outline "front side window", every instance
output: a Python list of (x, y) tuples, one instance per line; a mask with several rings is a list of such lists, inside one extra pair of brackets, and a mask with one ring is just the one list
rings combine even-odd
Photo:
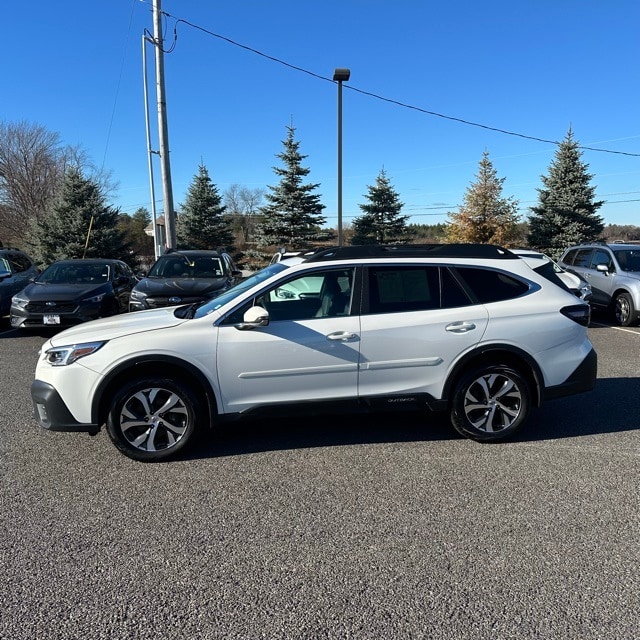
[(11, 257), (13, 268), (16, 273), (20, 273), (28, 270), (31, 266), (29, 259), (25, 256), (21, 254), (13, 254)]
[(283, 282), (261, 293), (228, 316), (223, 324), (234, 324), (242, 321), (245, 311), (252, 306), (259, 306), (268, 310), (270, 322), (287, 321), (299, 321), (320, 318), (343, 316), (351, 314), (353, 286), (353, 269), (334, 269), (323, 271), (314, 271)]
[(640, 272), (640, 249), (628, 250), (614, 250), (615, 256), (620, 267), (623, 271), (634, 272)]
[(607, 251), (598, 249), (593, 252), (593, 255), (590, 266), (591, 269), (595, 269), (599, 265), (606, 265), (608, 270), (611, 271), (613, 268), (612, 260), (610, 255)]

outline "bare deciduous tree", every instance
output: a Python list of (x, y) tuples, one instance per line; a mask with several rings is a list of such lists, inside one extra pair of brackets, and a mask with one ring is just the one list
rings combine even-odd
[(259, 188), (251, 189), (237, 184), (233, 184), (224, 192), (224, 201), (226, 208), (226, 215), (233, 217), (232, 227), (235, 232), (240, 235), (243, 243), (251, 242), (252, 238), (256, 215), (264, 197), (264, 189)]
[(0, 210), (0, 234), (5, 240), (5, 244), (20, 244), (24, 238), (30, 220), (41, 216), (47, 209), (59, 187), (63, 169), (61, 158), (61, 144), (58, 134), (47, 130), (41, 126), (19, 121), (19, 123), (0, 123)]
[(71, 168), (79, 169), (98, 183), (105, 194), (114, 188), (109, 173), (95, 168), (84, 151), (78, 146), (63, 145), (58, 133), (50, 131), (40, 125), (22, 121), (13, 123), (0, 121), (0, 240), (7, 245), (22, 246), (32, 220), (40, 220), (50, 211), (61, 186), (67, 170)]

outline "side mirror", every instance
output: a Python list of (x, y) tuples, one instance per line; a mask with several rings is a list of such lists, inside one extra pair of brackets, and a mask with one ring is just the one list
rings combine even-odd
[(599, 272), (603, 273), (607, 273), (609, 272), (609, 268), (608, 265), (604, 264), (597, 264), (596, 266), (596, 270)]
[(237, 330), (251, 330), (259, 327), (268, 326), (269, 322), (269, 314), (267, 310), (259, 306), (252, 306), (244, 313), (243, 322), (234, 325)]

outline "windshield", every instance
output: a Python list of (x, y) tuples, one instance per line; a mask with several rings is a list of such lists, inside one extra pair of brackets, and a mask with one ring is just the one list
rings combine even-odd
[(207, 315), (231, 301), (246, 291), (259, 284), (267, 280), (274, 275), (290, 267), (282, 262), (278, 262), (270, 265), (252, 275), (206, 303), (197, 309), (194, 315), (196, 319)]
[(37, 277), (36, 282), (42, 284), (95, 284), (109, 281), (110, 277), (110, 266), (106, 264), (94, 263), (54, 263), (48, 267)]
[(219, 258), (211, 256), (196, 256), (191, 259), (183, 254), (175, 253), (168, 256), (163, 256), (153, 265), (148, 274), (150, 277), (169, 278), (209, 278), (222, 277), (224, 274), (223, 267)]

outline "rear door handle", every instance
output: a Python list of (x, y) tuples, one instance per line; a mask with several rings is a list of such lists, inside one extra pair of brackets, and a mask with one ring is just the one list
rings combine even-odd
[(452, 333), (465, 333), (476, 329), (476, 324), (472, 322), (464, 321), (452, 323), (446, 326), (445, 330)]

